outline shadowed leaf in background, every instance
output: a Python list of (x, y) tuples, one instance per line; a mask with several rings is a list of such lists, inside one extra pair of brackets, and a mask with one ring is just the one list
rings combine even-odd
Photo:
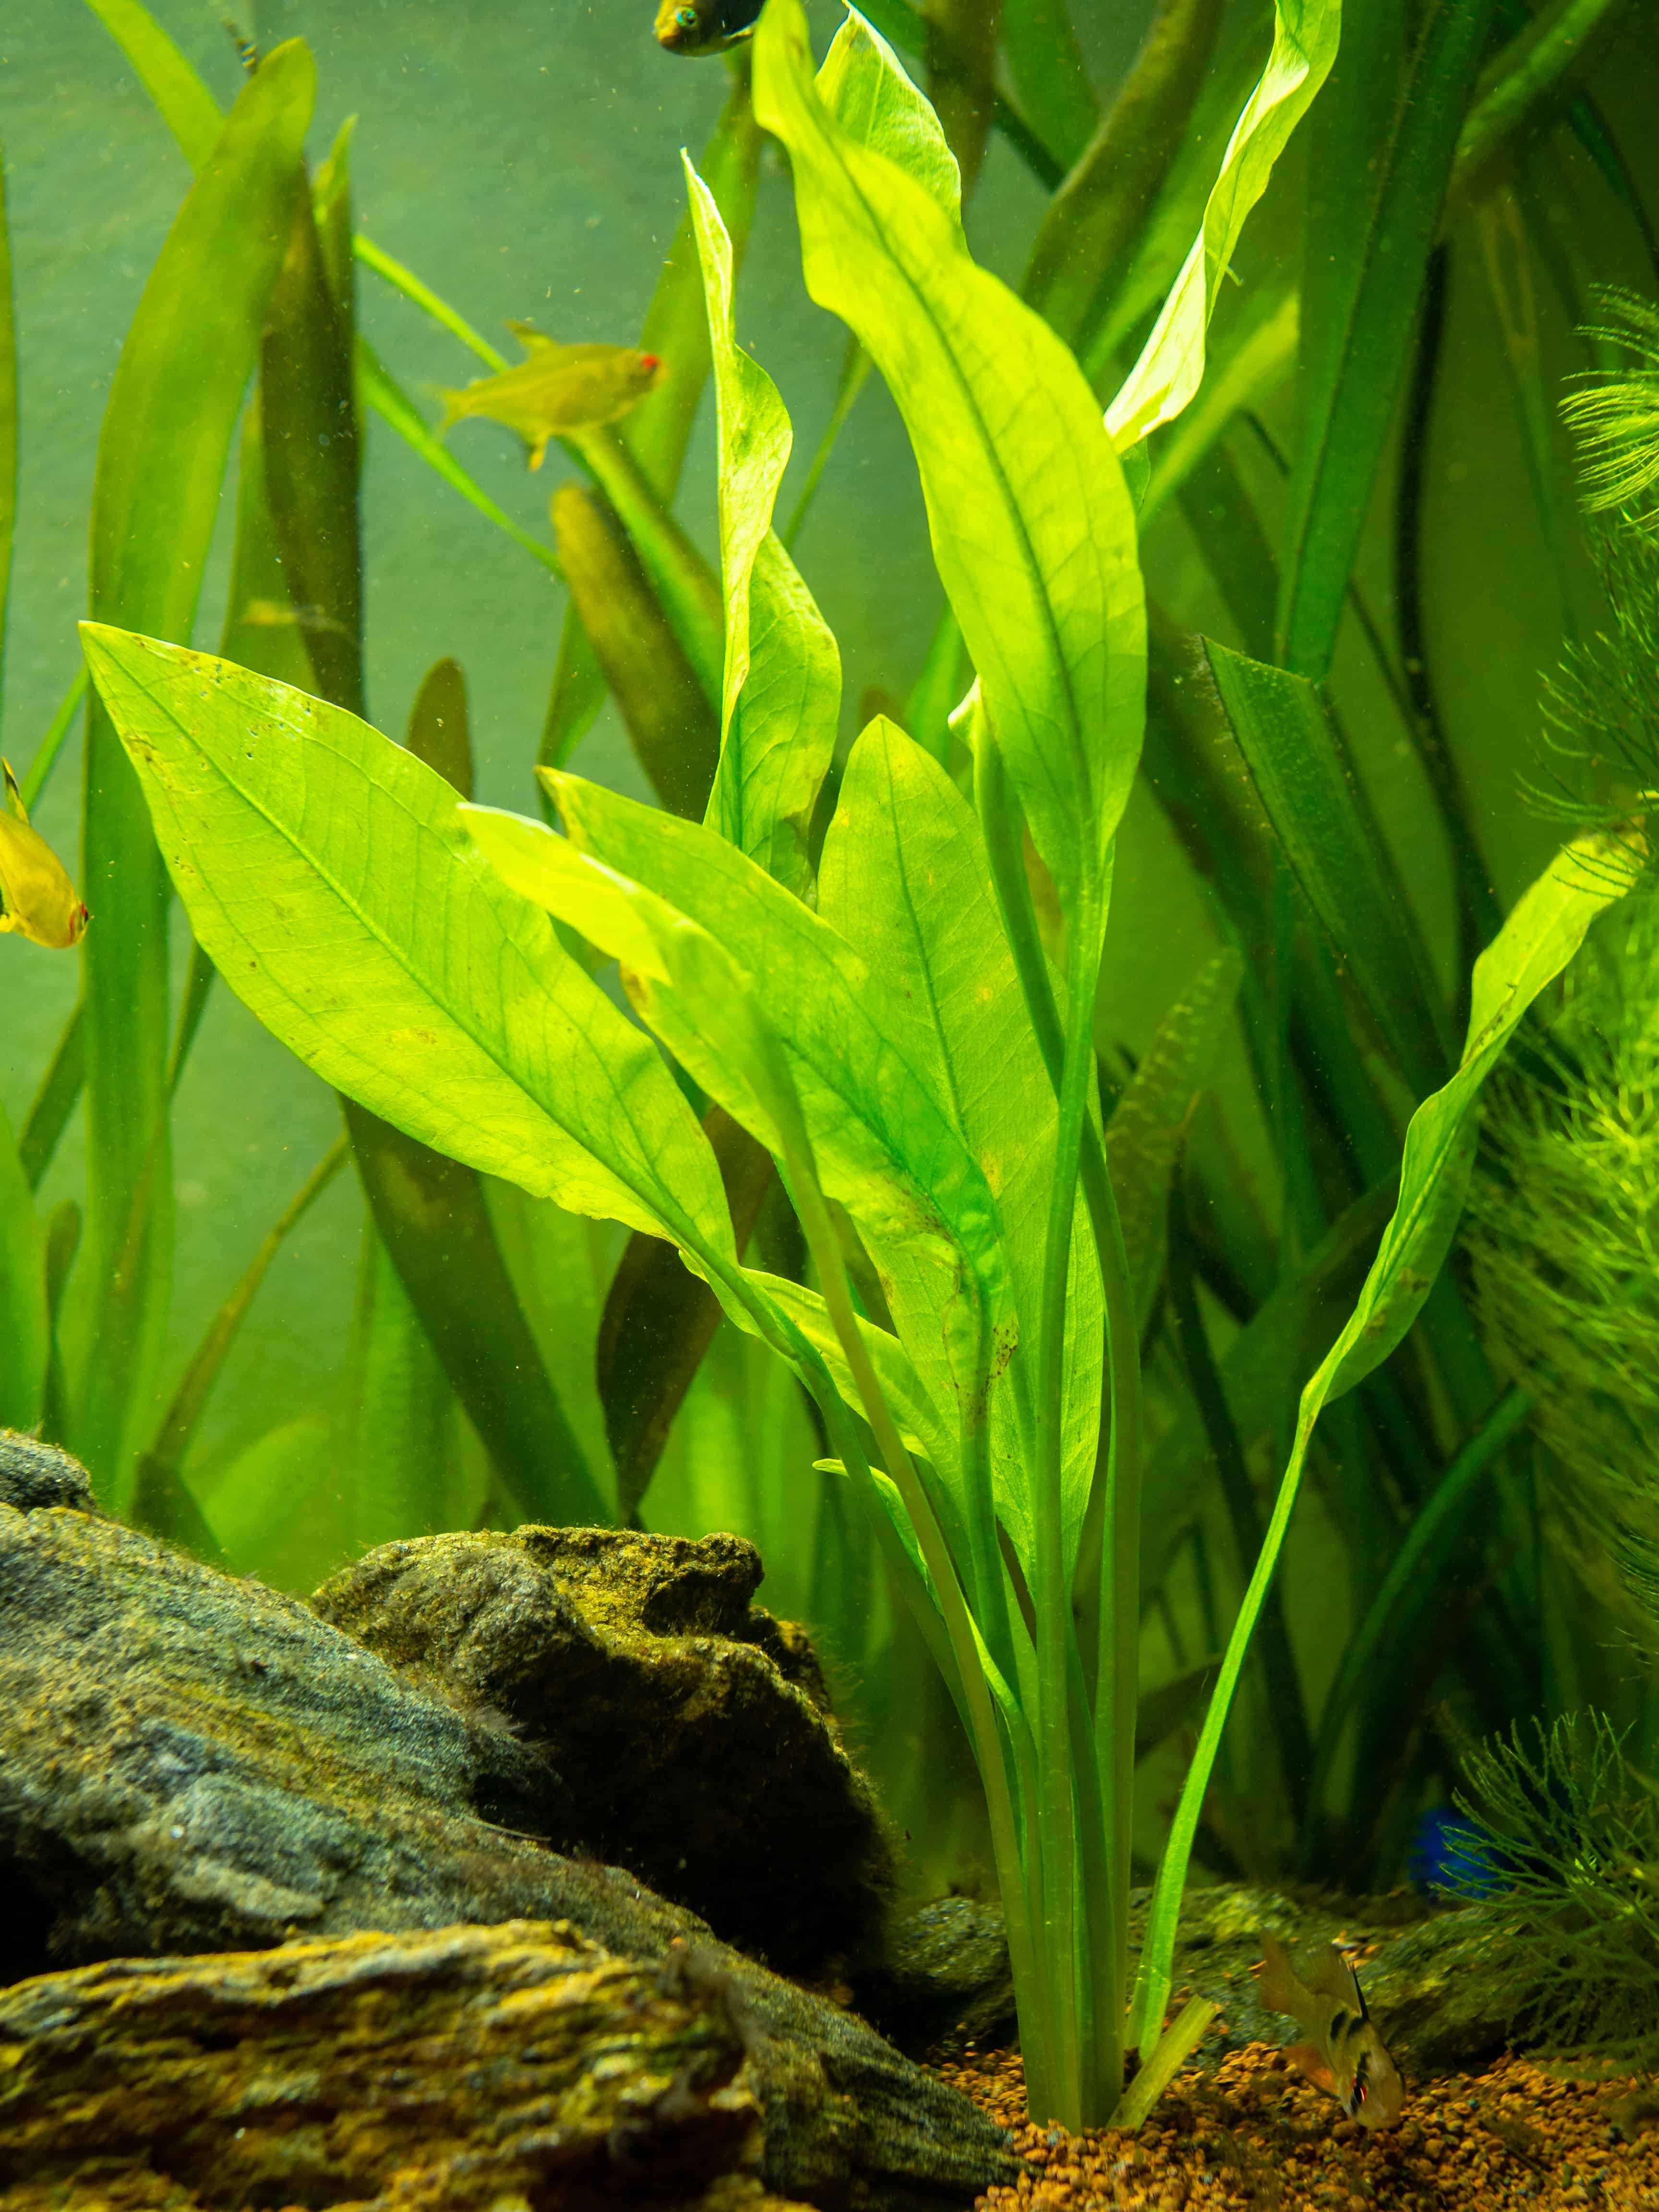
[[(122, 349), (106, 412), (94, 483), (89, 603), (94, 617), (185, 640), (191, 628), (232, 433), (257, 354), (270, 294), (288, 241), (314, 89), (314, 68), (307, 49), (293, 41), (270, 54), (245, 87), (163, 247)], [(88, 718), (83, 890), (100, 918), (86, 954), (89, 1218), (76, 1444), (106, 1498), (125, 1504), (165, 1326), (171, 1273), (172, 1206), (167, 1161), (168, 885), (137, 780), (97, 702)]]

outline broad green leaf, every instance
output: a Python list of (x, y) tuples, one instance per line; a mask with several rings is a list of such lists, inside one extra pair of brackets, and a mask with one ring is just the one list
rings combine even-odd
[(1354, 1388), (1398, 1346), (1434, 1285), (1455, 1234), (1474, 1153), (1470, 1110), (1513, 1031), (1532, 1003), (1572, 958), (1593, 920), (1631, 886), (1637, 871), (1629, 850), (1614, 838), (1578, 840), (1565, 848), (1517, 902), (1494, 941), (1475, 963), (1468, 1034), (1461, 1064), (1449, 1082), (1419, 1107), (1407, 1129), (1396, 1207), (1351, 1317), (1302, 1394), (1293, 1446), (1256, 1565), (1240, 1607), (1163, 1856), (1150, 1910), (1134, 2005), (1134, 2028), (1145, 2039), (1161, 2024), (1170, 1984), (1176, 1917), (1194, 1836), (1237, 1683), (1291, 1521), (1313, 1430), (1325, 1405)]
[(932, 105), (908, 76), (889, 45), (864, 16), (850, 9), (830, 46), (816, 78), (817, 92), (840, 128), (854, 142), (885, 156), (924, 187), (947, 214), (959, 219), (962, 197), (961, 170)]
[(3, 1110), (0, 1109), (0, 1429), (33, 1430), (41, 1418), (48, 1352), (48, 1331), (45, 1255), (31, 1188)]
[[(945, 1478), (955, 1477), (958, 1466), (957, 1440), (953, 1430), (944, 1424), (897, 1338), (860, 1318), (860, 1329), (908, 1449), (921, 1455)], [(856, 1411), (859, 1406), (858, 1394), (826, 1307), (820, 1293), (787, 1279), (750, 1268), (746, 1273), (819, 1352), (845, 1403)]]
[(1244, 967), (1240, 955), (1229, 946), (1212, 957), (1199, 976), (1164, 1016), (1107, 1125), (1105, 1142), (1140, 1329), (1145, 1330), (1163, 1268), (1170, 1182), (1190, 1118), (1239, 989)]
[[(218, 508), (225, 463), (301, 187), (301, 154), (314, 93), (314, 68), (304, 46), (294, 41), (273, 51), (246, 84), (175, 222), (149, 280), (116, 367), (100, 436), (94, 489), (89, 604), (94, 619), (180, 639), (189, 637)], [(89, 1282), (94, 1287), (80, 1448), (96, 1476), (117, 1497), (164, 1325), (170, 1270), (171, 1208), (167, 1164), (167, 884), (137, 781), (96, 702), (88, 720), (83, 890), (100, 919), (86, 952)]]
[(574, 482), (560, 488), (552, 502), (552, 520), (571, 599), (604, 678), (614, 696), (639, 763), (663, 805), (689, 818), (702, 818), (720, 758), (717, 715), (695, 668), (688, 659), (627, 534), (600, 494)]
[(1021, 106), (1041, 139), (1069, 167), (1079, 160), (1096, 128), (1099, 111), (1066, 0), (1003, 0), (1003, 46)]
[(1401, 0), (1370, 0), (1351, 16), (1350, 40), (1316, 120), (1301, 319), (1303, 421), (1285, 520), (1275, 658), (1296, 672), (1322, 680), (1330, 665), (1355, 556), (1413, 333), (1425, 261), (1439, 229), (1455, 146), (1486, 45), (1493, 0), (1437, 0), (1415, 12)]
[(1182, 412), (1197, 392), (1204, 372), (1206, 335), (1218, 290), (1249, 214), (1265, 191), (1273, 167), (1328, 74), (1335, 57), (1341, 29), (1341, 0), (1275, 0), (1273, 46), (1266, 67), (1239, 118), (1205, 209), (1203, 222), (1133, 368), (1107, 409), (1106, 426), (1121, 452)]
[[(781, 1040), (825, 1191), (855, 1218), (871, 1249), (902, 1340), (914, 1360), (938, 1368), (942, 1345), (956, 1374), (971, 1382), (981, 1355), (981, 1316), (1005, 1326), (1007, 1290), (994, 1197), (927, 1079), (927, 1049), (902, 1009), (840, 935), (718, 836), (566, 775), (549, 777), (574, 844), (517, 817), (469, 809), (465, 821), (507, 880), (620, 959), (635, 1005), (699, 1085), (778, 1157), (785, 1135), (743, 1064), (724, 1056), (714, 1035), (726, 1012), (682, 987), (676, 921), (764, 988), (768, 1022)], [(978, 1295), (963, 1297), (964, 1261)]]
[(1072, 150), (1075, 165), (1053, 198), (1034, 243), (1022, 292), (1085, 361), (1123, 285), (1135, 247), (1145, 234), (1147, 219), (1180, 150), (1205, 75), (1221, 12), (1220, 0), (1161, 0), (1138, 56), (1107, 114)]
[(799, 0), (771, 0), (756, 36), (757, 112), (791, 153), (808, 291), (853, 327), (892, 389), (918, 458), (937, 563), (979, 674), (984, 702), (1039, 850), (1067, 900), (1099, 893), (1105, 856), (1135, 772), (1145, 679), (1143, 612), (1132, 508), (1095, 404), (1073, 358), (1046, 325), (969, 256), (957, 222), (921, 183), (839, 127), (815, 90)]
[(82, 635), (94, 676), (136, 764), (191, 924), (233, 989), (290, 1049), (335, 1086), (436, 1150), (580, 1212), (617, 1219), (736, 1264), (720, 1178), (694, 1116), (653, 1047), (562, 950), (544, 915), (507, 890), (459, 827), (454, 792), (422, 763), (344, 712), (200, 654), (89, 624)]
[(1402, 886), (1316, 684), (1206, 641), (1208, 663), (1259, 796), (1299, 884), (1413, 1088), (1421, 1096), (1443, 1079), (1448, 1057), (1441, 1041), (1427, 957)]
[[(994, 1191), (1023, 1336), (1035, 1330), (1040, 1304), (1056, 1116), (1054, 1093), (1038, 1050), (999, 915), (978, 823), (972, 810), (939, 763), (883, 717), (862, 733), (848, 760), (821, 863), (818, 911), (903, 1003), (928, 1056), (927, 1078)], [(1099, 1276), (1085, 1233), (1074, 1237), (1070, 1292), (1062, 1464), (1068, 1540), (1080, 1522), (1094, 1468), (1099, 1431), (1103, 1314)], [(1010, 1409), (994, 1425), (1000, 1505), (1023, 1558), (1030, 1558), (1029, 1477), (1018, 1419)], [(939, 1384), (925, 1359), (920, 1370), (936, 1393)]]
[(732, 317), (733, 252), (712, 194), (687, 162), (688, 188), (703, 272), (717, 404), (720, 513), (726, 637), (720, 764), (705, 817), (709, 825), (799, 896), (810, 885), (808, 836), (817, 795), (834, 750), (840, 700), (840, 661), (835, 641), (771, 526), (776, 493), (789, 457), (793, 433), (771, 377), (736, 343)]

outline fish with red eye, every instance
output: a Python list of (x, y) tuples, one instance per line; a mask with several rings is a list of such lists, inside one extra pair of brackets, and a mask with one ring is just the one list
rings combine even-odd
[(1340, 2102), (1346, 2115), (1370, 2130), (1395, 2125), (1403, 2105), (1405, 2086), (1372, 2021), (1354, 1968), (1336, 1945), (1328, 1943), (1298, 1970), (1275, 1935), (1262, 1933), (1262, 1961), (1255, 1969), (1257, 2002), (1265, 2008), (1294, 2017), (1310, 2039), (1285, 2049), (1284, 2060)]
[(762, 0), (661, 0), (654, 27), (658, 42), (666, 52), (694, 58), (723, 52), (751, 33), (761, 10)]

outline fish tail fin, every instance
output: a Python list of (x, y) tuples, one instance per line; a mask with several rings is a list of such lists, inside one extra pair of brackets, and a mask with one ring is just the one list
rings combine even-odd
[(444, 411), (437, 428), (437, 434), (441, 437), (467, 412), (466, 395), (465, 392), (446, 387), (435, 387), (435, 396), (443, 403)]
[(21, 799), (17, 780), (9, 761), (0, 760), (0, 770), (3, 770), (7, 804), (9, 811), (25, 826), (28, 825), (29, 817)]

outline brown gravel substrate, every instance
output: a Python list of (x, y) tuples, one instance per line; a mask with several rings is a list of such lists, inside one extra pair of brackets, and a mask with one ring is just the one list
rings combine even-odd
[(1613, 2212), (1659, 2212), (1659, 2096), (1632, 2081), (1565, 2081), (1522, 2059), (1506, 2059), (1478, 2074), (1452, 2075), (1411, 2086), (1400, 2126), (1370, 2134), (1345, 2118), (1334, 2101), (1283, 2068), (1278, 2050), (1255, 2043), (1225, 2058), (1213, 2073), (1181, 2075), (1136, 2137), (1098, 2130), (1076, 2137), (1025, 2121), (1024, 2074), (1018, 2054), (974, 2052), (936, 2069), (1009, 2127), (1033, 2174), (979, 2199), (980, 2212), (1097, 2212), (1097, 2208), (1146, 2208), (1145, 2212), (1519, 2212), (1589, 2205)]

